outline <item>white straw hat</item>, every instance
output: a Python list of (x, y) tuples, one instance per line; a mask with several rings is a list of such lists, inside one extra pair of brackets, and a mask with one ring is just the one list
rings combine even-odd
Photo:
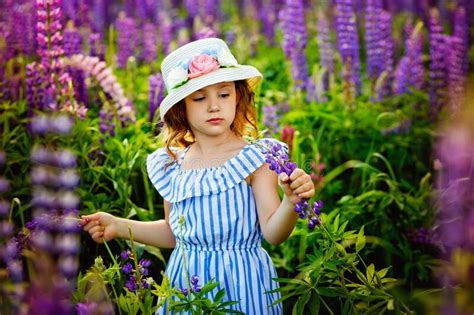
[(207, 38), (191, 42), (177, 49), (168, 55), (163, 61), (161, 65), (161, 71), (168, 94), (160, 105), (160, 115), (162, 120), (169, 109), (174, 105), (192, 93), (206, 86), (222, 82), (241, 80), (247, 80), (253, 90), (261, 80), (263, 75), (254, 67), (246, 65), (239, 65), (227, 46), (225, 42), (217, 38)]

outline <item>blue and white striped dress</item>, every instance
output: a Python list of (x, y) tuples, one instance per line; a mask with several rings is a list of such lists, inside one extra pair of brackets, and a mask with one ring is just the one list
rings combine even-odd
[[(170, 226), (177, 239), (176, 247), (172, 253), (165, 272), (170, 279), (172, 287), (187, 288), (180, 238), (179, 217), (184, 216), (185, 224), (182, 230), (182, 239), (184, 246), (189, 277), (198, 275), (201, 285), (214, 278), (220, 285), (211, 292), (212, 299), (220, 289), (225, 288), (226, 294), (224, 301), (239, 301), (232, 308), (248, 314), (282, 314), (282, 304), (271, 305), (280, 297), (280, 293), (265, 293), (279, 287), (278, 282), (272, 279), (277, 277), (275, 268), (268, 254), (261, 246), (262, 235), (255, 201), (252, 190), (245, 179), (265, 162), (265, 157), (257, 145), (248, 143), (238, 154), (228, 160), (221, 166), (215, 167), (185, 170), (181, 170), (182, 161), (189, 147), (179, 152), (175, 150), (178, 155), (177, 163), (173, 161), (164, 148), (160, 148), (147, 157), (147, 170), (152, 183), (163, 198), (172, 204), (170, 211)], [(156, 313), (165, 314), (166, 310), (162, 308)]]

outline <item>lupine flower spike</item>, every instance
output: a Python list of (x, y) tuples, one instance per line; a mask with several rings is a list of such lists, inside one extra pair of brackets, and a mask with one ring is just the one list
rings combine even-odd
[[(266, 161), (269, 165), (269, 168), (279, 174), (286, 173), (289, 177), (297, 167), (296, 163), (290, 160), (288, 155), (279, 143), (274, 144), (268, 141), (262, 141), (260, 142), (256, 142), (262, 149), (266, 157)], [(323, 202), (320, 200), (314, 203), (312, 208), (310, 207), (309, 200), (304, 198), (296, 204), (295, 209), (301, 219), (308, 218), (308, 228), (312, 230), (318, 225), (322, 223), (320, 216), (323, 205)]]

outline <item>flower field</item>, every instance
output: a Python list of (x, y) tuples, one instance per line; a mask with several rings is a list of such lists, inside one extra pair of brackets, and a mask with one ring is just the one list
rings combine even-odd
[[(301, 217), (289, 239), (278, 246), (262, 242), (277, 269), (284, 314), (474, 314), (474, 77), (474, 1), (308, 0), (1, 0), (0, 23), (0, 314), (154, 314), (166, 301), (174, 312), (226, 314), (239, 302), (230, 300), (216, 281), (203, 281), (204, 275), (187, 274), (187, 288), (172, 287), (164, 272), (171, 251), (121, 239), (97, 244), (80, 227), (80, 216), (100, 211), (145, 222), (164, 218), (163, 200), (149, 180), (145, 165), (147, 156), (161, 146), (159, 138), (163, 125), (158, 111), (165, 94), (160, 65), (165, 55), (196, 38), (219, 37), (226, 41), (239, 63), (253, 65), (262, 72), (264, 80), (254, 93), (261, 136), (279, 139), (289, 145), (289, 154), (282, 157), (270, 147), (270, 167), (277, 172), (290, 172), (297, 166), (310, 174), (317, 191), (314, 198), (296, 206)], [(188, 74), (177, 73), (173, 85), (185, 84)], [(180, 227), (186, 229), (186, 217), (181, 218)]]

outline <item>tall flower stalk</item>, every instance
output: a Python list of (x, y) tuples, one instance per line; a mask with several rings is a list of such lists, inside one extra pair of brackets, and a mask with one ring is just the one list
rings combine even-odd
[(430, 49), (430, 59), (429, 74), (430, 78), (429, 85), (429, 93), (431, 109), (433, 116), (436, 116), (446, 102), (447, 98), (447, 74), (446, 61), (447, 45), (446, 37), (443, 33), (443, 29), (440, 23), (439, 11), (436, 9), (432, 9), (430, 13), (429, 35)]
[(347, 101), (352, 102), (357, 94), (359, 94), (361, 86), (360, 71), (359, 39), (356, 22), (356, 15), (354, 11), (354, 4), (353, 0), (335, 0), (335, 26), (337, 34), (337, 45), (343, 67), (343, 78), (345, 82), (344, 87)]

